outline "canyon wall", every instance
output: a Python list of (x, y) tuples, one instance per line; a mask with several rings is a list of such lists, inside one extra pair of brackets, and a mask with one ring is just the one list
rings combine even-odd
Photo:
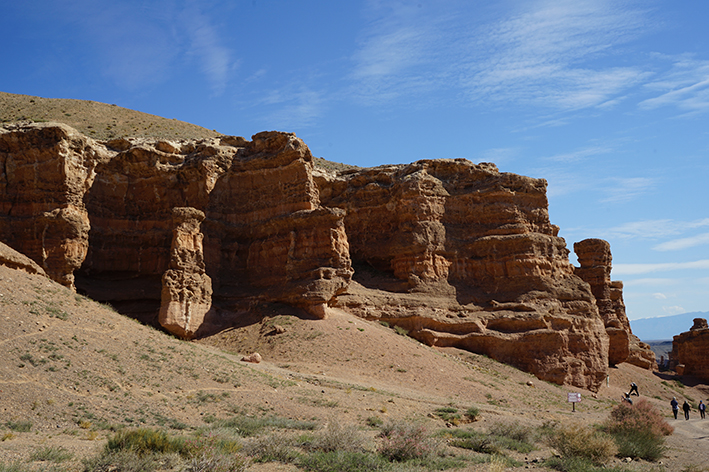
[(516, 366), (549, 381), (597, 390), (607, 375), (608, 365), (631, 359), (632, 338), (622, 302), (622, 284), (610, 281), (610, 252), (606, 243), (579, 243), (581, 268), (573, 268), (565, 242), (547, 216), (546, 181), (498, 171), (494, 164), (474, 164), (464, 159), (423, 160), (410, 164), (335, 172), (315, 167), (309, 148), (292, 133), (264, 132), (247, 139), (225, 136), (198, 141), (161, 141), (132, 138), (98, 142), (58, 124), (28, 124), (0, 127), (0, 162), (5, 170), (0, 179), (0, 239), (37, 262), (51, 278), (134, 316), (159, 321), (168, 330), (187, 339), (205, 333), (239, 313), (265, 303), (285, 303), (318, 317), (327, 316), (328, 307), (337, 307), (368, 319), (376, 319), (406, 329), (411, 336), (433, 346), (455, 347), (482, 354)]
[(679, 375), (689, 375), (697, 378), (705, 382), (709, 382), (709, 326), (706, 319), (696, 317), (693, 321), (693, 326), (687, 331), (673, 337), (673, 348), (670, 354), (670, 368), (674, 369)]

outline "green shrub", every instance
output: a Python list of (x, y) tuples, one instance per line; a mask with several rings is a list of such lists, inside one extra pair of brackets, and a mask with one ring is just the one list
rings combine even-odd
[(0, 463), (0, 472), (28, 472), (31, 470), (27, 466), (17, 461), (9, 464)]
[(140, 454), (132, 450), (117, 450), (111, 451), (105, 450), (102, 454), (91, 458), (83, 459), (84, 472), (105, 472), (109, 471), (132, 472), (154, 472), (158, 467), (158, 462), (154, 454)]
[(382, 439), (377, 452), (391, 461), (402, 462), (414, 459), (420, 459), (428, 457), (436, 451), (437, 445), (435, 441), (429, 437), (424, 426), (416, 424), (398, 422), (385, 425), (380, 435)]
[(640, 458), (649, 461), (655, 461), (659, 459), (663, 456), (665, 450), (664, 443), (664, 438), (651, 433), (647, 431), (628, 431), (621, 434), (612, 434), (618, 447), (618, 456), (623, 457)]
[(371, 416), (366, 419), (366, 424), (369, 426), (374, 427), (378, 427), (382, 426), (384, 422), (383, 421), (382, 419), (376, 416)]
[(302, 445), (304, 448), (310, 451), (331, 452), (339, 451), (356, 452), (363, 450), (365, 442), (364, 438), (358, 429), (355, 425), (349, 425), (343, 426), (337, 421), (331, 420), (325, 429), (314, 436), (310, 442)]
[(640, 399), (636, 404), (632, 405), (624, 403), (617, 405), (612, 411), (609, 418), (604, 425), (604, 429), (610, 433), (614, 438), (619, 450), (619, 454), (625, 457), (640, 458), (650, 461), (655, 461), (662, 457), (664, 450), (664, 436), (671, 434), (675, 429), (668, 424), (657, 409), (645, 399)]
[(129, 450), (134, 452), (140, 456), (149, 453), (159, 453), (182, 452), (184, 448), (184, 443), (183, 441), (170, 438), (164, 431), (155, 430), (147, 428), (141, 428), (132, 430), (122, 430), (116, 433), (113, 437), (109, 438), (105, 448), (107, 452)]
[(221, 452), (212, 450), (202, 452), (191, 459), (186, 472), (242, 472), (246, 471), (249, 465), (249, 461), (244, 457), (238, 454)]
[(261, 418), (243, 416), (239, 416), (225, 420), (219, 420), (211, 424), (216, 428), (224, 428), (235, 429), (241, 437), (247, 437), (254, 436), (267, 428), (292, 429), (301, 430), (314, 430), (317, 426), (316, 422), (308, 421), (302, 421), (272, 416), (273, 417), (259, 417)]
[(470, 407), (466, 410), (465, 415), (472, 421), (476, 421), (476, 420), (479, 416), (480, 412), (478, 408), (473, 406), (471, 407)]
[(58, 463), (66, 461), (72, 458), (73, 454), (64, 448), (59, 446), (48, 446), (35, 450), (30, 456), (30, 461), (45, 461)]
[(285, 435), (276, 433), (271, 435), (253, 439), (245, 444), (245, 452), (257, 462), (274, 462), (291, 463), (297, 460), (299, 456), (298, 452), (294, 447), (294, 441)]
[(298, 465), (307, 471), (314, 472), (358, 472), (383, 471), (389, 469), (389, 464), (383, 457), (370, 453), (362, 452), (340, 451), (332, 451), (330, 452), (318, 452), (304, 456), (298, 461)]
[(6, 427), (15, 432), (29, 432), (32, 427), (32, 423), (28, 421), (9, 421), (5, 423)]
[(565, 425), (557, 426), (548, 436), (549, 445), (557, 450), (563, 458), (570, 457), (574, 457), (586, 459), (595, 464), (602, 464), (606, 462), (617, 453), (617, 447), (612, 437), (591, 427), (578, 424)]

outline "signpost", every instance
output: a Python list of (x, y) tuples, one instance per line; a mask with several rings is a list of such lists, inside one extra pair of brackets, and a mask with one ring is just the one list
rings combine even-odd
[(568, 395), (568, 402), (572, 402), (572, 411), (576, 412), (575, 411), (575, 405), (576, 403), (581, 401), (581, 394), (579, 393), (575, 393), (569, 392)]

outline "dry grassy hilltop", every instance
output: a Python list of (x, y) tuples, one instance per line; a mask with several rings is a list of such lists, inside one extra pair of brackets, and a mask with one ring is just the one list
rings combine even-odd
[[(481, 355), (451, 347), (431, 347), (411, 338), (403, 327), (361, 318), (335, 306), (323, 320), (285, 303), (263, 301), (247, 314), (235, 316), (229, 326), (191, 341), (182, 340), (161, 329), (145, 325), (48, 278), (38, 270), (22, 270), (21, 256), (5, 257), (0, 246), (0, 466), (0, 471), (171, 471), (248, 470), (254, 471), (415, 470), (528, 470), (704, 471), (709, 463), (709, 420), (701, 420), (694, 409), (690, 421), (672, 419), (669, 402), (674, 397), (695, 404), (709, 397), (709, 387), (687, 376), (657, 372), (625, 363), (612, 368), (597, 392), (542, 381), (530, 374)], [(666, 437), (666, 449), (654, 462), (611, 455), (604, 467), (562, 468), (554, 461), (564, 454), (556, 443), (543, 440), (555, 431), (589, 431), (606, 421), (633, 381), (638, 385), (641, 398), (658, 408), (675, 432)], [(219, 134), (196, 126), (94, 102), (44, 99), (0, 93), (0, 120), (58, 120), (100, 139), (134, 135), (168, 138), (174, 136), (210, 137)], [(143, 427), (161, 437), (150, 448), (166, 447), (164, 456), (118, 450), (108, 456), (105, 448)], [(435, 452), (418, 461), (387, 454), (399, 433), (408, 435), (410, 451), (428, 448)], [(216, 449), (247, 460), (246, 465), (215, 458)], [(386, 291), (371, 289), (366, 296), (386, 300)], [(582, 401), (574, 406), (566, 400), (569, 393), (580, 393)], [(259, 352), (261, 363), (243, 360)]]

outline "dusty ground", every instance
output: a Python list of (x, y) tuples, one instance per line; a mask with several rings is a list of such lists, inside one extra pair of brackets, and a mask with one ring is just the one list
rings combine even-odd
[[(116, 427), (146, 425), (182, 430), (204, 426), (215, 418), (227, 418), (236, 414), (267, 415), (314, 421), (323, 426), (332, 419), (365, 427), (367, 418), (421, 420), (433, 430), (446, 427), (445, 422), (434, 415), (436, 409), (451, 405), (463, 411), (473, 405), (481, 410), (480, 421), (460, 426), (484, 429), (491, 422), (512, 421), (538, 425), (547, 420), (601, 423), (631, 381), (638, 383), (641, 393), (670, 414), (668, 400), (673, 396), (697, 401), (708, 396), (705, 386), (683, 386), (670, 376), (660, 376), (626, 364), (611, 370), (608, 387), (604, 386), (596, 397), (584, 391), (575, 412), (566, 400), (567, 392), (578, 390), (542, 382), (529, 375), (484, 357), (455, 350), (435, 350), (383, 326), (338, 311), (326, 320), (306, 320), (278, 306), (265, 318), (196, 342), (185, 342), (134, 321), (43, 278), (0, 267), (0, 343), (3, 353), (0, 369), (0, 461), (24, 460), (41, 445), (61, 445), (75, 453), (75, 468), (80, 458), (93, 454)], [(670, 449), (662, 464), (630, 464), (638, 470), (681, 470), (690, 465), (709, 464), (709, 420), (701, 421), (695, 415), (690, 421), (670, 420), (677, 430), (668, 440)], [(11, 432), (7, 422), (30, 421), (30, 432)], [(242, 355), (257, 351), (265, 358), (259, 365), (240, 361)], [(293, 466), (271, 464), (255, 466), (251, 470), (294, 470)], [(553, 453), (541, 450), (517, 458), (522, 461)], [(286, 331), (275, 335), (276, 324)]]

